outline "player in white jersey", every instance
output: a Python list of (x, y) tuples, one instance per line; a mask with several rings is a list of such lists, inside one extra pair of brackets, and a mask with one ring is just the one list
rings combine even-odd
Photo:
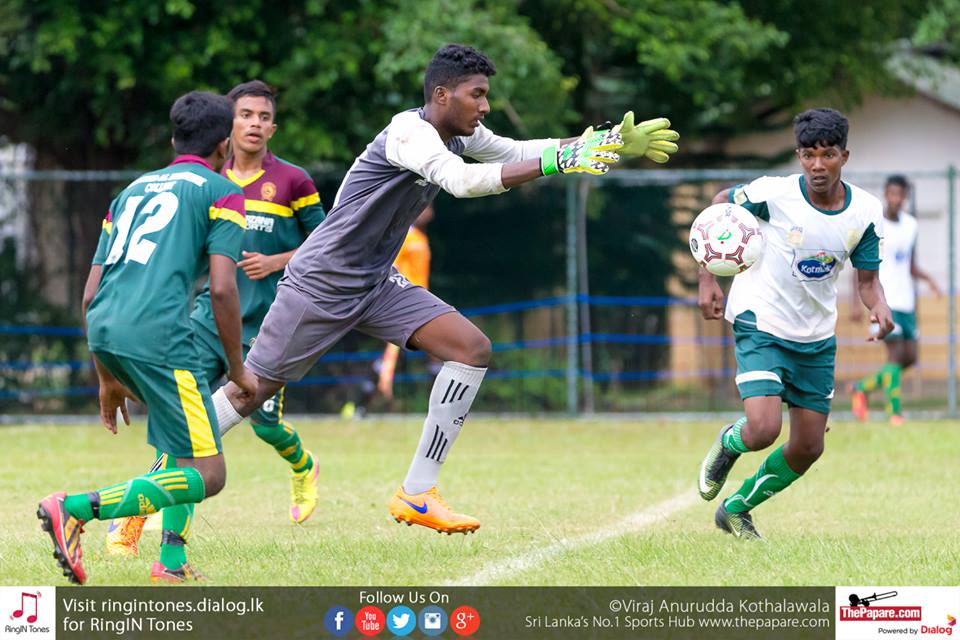
[[(917, 344), (916, 293), (915, 280), (924, 280), (937, 297), (942, 294), (935, 280), (916, 265), (915, 247), (918, 235), (918, 224), (915, 218), (902, 210), (909, 191), (908, 181), (901, 175), (888, 176), (884, 190), (884, 248), (885, 258), (880, 267), (880, 278), (887, 301), (892, 311), (895, 328), (885, 339), (888, 354), (887, 363), (876, 372), (855, 383), (851, 397), (853, 410), (858, 419), (865, 422), (868, 417), (868, 393), (882, 386), (885, 394), (887, 414), (892, 425), (899, 426), (903, 424), (901, 405), (901, 372), (916, 363), (918, 353)], [(855, 313), (853, 318), (859, 321), (859, 314)]]
[[(797, 480), (821, 455), (833, 391), (836, 347), (837, 279), (848, 259), (856, 270), (859, 296), (880, 330), (867, 340), (881, 340), (894, 326), (878, 275), (881, 259), (882, 209), (879, 201), (867, 192), (841, 180), (841, 171), (849, 156), (847, 144), (848, 120), (834, 109), (810, 109), (795, 117), (796, 152), (803, 173), (785, 177), (765, 177), (719, 192), (712, 202), (733, 202), (746, 208), (759, 219), (766, 246), (761, 259), (750, 269), (734, 277), (724, 316), (734, 327), (737, 382), (746, 416), (724, 427), (702, 463), (699, 475), (699, 491), (704, 500), (712, 500), (720, 491), (734, 463), (742, 453), (762, 450), (774, 444), (782, 429), (782, 403), (787, 402), (790, 414), (789, 442), (772, 452), (761, 464), (758, 471), (716, 509), (716, 526), (741, 538), (759, 538), (750, 511)], [(705, 319), (723, 318), (724, 295), (715, 277), (701, 268), (699, 280), (699, 303)]]

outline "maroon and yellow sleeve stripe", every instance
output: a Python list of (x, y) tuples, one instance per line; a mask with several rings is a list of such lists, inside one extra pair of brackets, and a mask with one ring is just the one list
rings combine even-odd
[(305, 173), (301, 173), (292, 185), (290, 206), (294, 212), (305, 207), (315, 205), (320, 203), (320, 196), (312, 179)]
[(314, 193), (301, 197), (291, 201), (290, 205), (294, 212), (305, 207), (317, 204), (321, 201), (318, 193), (314, 191)]
[(216, 220), (220, 219), (235, 223), (242, 228), (246, 228), (244, 199), (241, 194), (231, 194), (217, 200), (209, 209), (209, 220)]
[(102, 223), (102, 230), (106, 232), (109, 236), (112, 232), (113, 225), (112, 218), (112, 213), (109, 209)]

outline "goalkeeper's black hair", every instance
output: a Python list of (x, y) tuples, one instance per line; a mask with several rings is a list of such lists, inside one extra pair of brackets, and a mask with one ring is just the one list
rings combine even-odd
[(496, 69), (493, 63), (485, 54), (470, 46), (458, 44), (447, 44), (439, 49), (434, 55), (426, 69), (424, 81), (424, 102), (429, 103), (435, 88), (441, 85), (453, 90), (465, 78), (472, 75), (479, 74), (489, 77), (496, 74)]
[(898, 186), (902, 188), (905, 192), (909, 190), (909, 184), (907, 179), (904, 175), (898, 174), (894, 174), (887, 177), (885, 184), (885, 188), (891, 186)]
[(190, 154), (205, 158), (211, 155), (220, 143), (230, 136), (232, 130), (233, 106), (230, 100), (223, 96), (207, 92), (193, 91), (178, 98), (171, 107), (170, 118), (173, 125), (173, 146), (178, 155)]
[(797, 115), (794, 120), (794, 130), (797, 148), (811, 148), (819, 146), (827, 147), (836, 146), (842, 149), (846, 149), (849, 123), (846, 117), (837, 110), (829, 108), (813, 108), (805, 111)]
[(231, 89), (227, 96), (235, 105), (240, 98), (249, 96), (256, 97), (264, 97), (271, 103), (275, 115), (277, 108), (275, 90), (264, 82), (258, 79), (254, 79), (237, 85)]

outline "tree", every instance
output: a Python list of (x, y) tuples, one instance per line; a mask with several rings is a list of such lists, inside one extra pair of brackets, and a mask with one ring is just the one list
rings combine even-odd
[(169, 156), (168, 108), (176, 96), (196, 87), (224, 92), (236, 83), (258, 76), (281, 89), (280, 121), (290, 135), (277, 136), (278, 149), (292, 151), (302, 163), (351, 160), (395, 111), (418, 105), (423, 67), (434, 50), (447, 41), (466, 41), (485, 47), (502, 61), (493, 97), (511, 114), (508, 123), (513, 131), (553, 129), (565, 118), (567, 85), (558, 71), (561, 62), (506, 2), (483, 3), (471, 0), (325, 2), (272, 2), (252, 0), (222, 9), (222, 5), (181, 0), (123, 2), (101, 12), (71, 0), (12, 0), (0, 12), (0, 135), (32, 144), (51, 164), (71, 168), (114, 168), (149, 164)]
[[(422, 70), (433, 51), (448, 41), (473, 42), (498, 56), (501, 64), (491, 100), (508, 115), (496, 121), (505, 133), (556, 134), (568, 116), (568, 84), (559, 72), (560, 62), (506, 0), (485, 3), (478, 0), (411, 0), (335, 2), (312, 0), (306, 2), (255, 0), (228, 4), (179, 0), (131, 0), (99, 8), (72, 0), (8, 0), (0, 5), (0, 135), (35, 147), (38, 168), (105, 169), (157, 166), (170, 158), (168, 109), (178, 95), (197, 88), (224, 92), (237, 83), (259, 76), (281, 90), (275, 150), (311, 167), (325, 160), (345, 167), (395, 112), (422, 104)], [(99, 234), (99, 222), (112, 196), (100, 183), (71, 184), (59, 227), (76, 230), (76, 259), (69, 273), (84, 273)]]
[[(247, 0), (239, 4), (179, 0), (82, 3), (72, 0), (6, 0), (0, 4), (0, 135), (35, 147), (38, 168), (107, 169), (155, 166), (170, 158), (168, 108), (176, 96), (198, 87), (224, 92), (237, 83), (257, 76), (281, 89), (275, 150), (308, 167), (325, 161), (344, 168), (395, 112), (421, 104), (421, 70), (434, 50), (450, 40), (471, 43), (489, 52), (499, 69), (492, 85), (490, 124), (500, 133), (522, 137), (559, 136), (633, 109), (642, 117), (668, 115), (686, 140), (719, 138), (740, 131), (782, 125), (802, 102), (816, 96), (847, 106), (868, 90), (891, 86), (884, 64), (890, 41), (912, 33), (925, 5), (911, 0), (873, 0), (837, 7), (826, 0), (478, 0)], [(86, 183), (65, 188), (62, 227), (76, 230), (74, 273), (84, 271), (98, 234), (98, 221), (112, 196), (102, 184)], [(929, 12), (924, 33), (949, 35), (955, 31), (949, 10), (958, 0), (940, 0), (945, 12)], [(673, 162), (701, 165), (714, 159), (683, 144), (686, 154)]]
[(938, 0), (931, 3), (927, 11), (918, 22), (912, 39), (914, 45), (936, 52), (955, 64), (960, 64), (960, 0)]
[[(520, 9), (546, 41), (564, 60), (564, 72), (579, 80), (574, 95), (574, 109), (592, 119), (612, 118), (630, 107), (646, 118), (667, 114), (685, 139), (723, 137), (734, 133), (782, 126), (805, 100), (819, 98), (845, 108), (857, 102), (867, 90), (892, 90), (894, 83), (885, 67), (891, 42), (910, 33), (923, 6), (909, 0), (890, 0), (844, 4), (841, 12), (835, 2), (802, 0), (742, 0), (738, 2), (711, 0), (530, 0), (520, 3)], [(716, 159), (688, 152), (679, 160), (701, 166)]]

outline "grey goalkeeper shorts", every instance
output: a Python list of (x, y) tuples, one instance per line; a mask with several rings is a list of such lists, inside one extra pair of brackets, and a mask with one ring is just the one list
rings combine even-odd
[(276, 381), (295, 381), (303, 378), (321, 356), (352, 330), (392, 343), (404, 349), (415, 331), (437, 317), (457, 310), (422, 287), (413, 285), (394, 268), (389, 277), (363, 296), (353, 298), (323, 297), (305, 293), (285, 277), (279, 284), (276, 297), (267, 314), (246, 360), (246, 365), (259, 376)]

